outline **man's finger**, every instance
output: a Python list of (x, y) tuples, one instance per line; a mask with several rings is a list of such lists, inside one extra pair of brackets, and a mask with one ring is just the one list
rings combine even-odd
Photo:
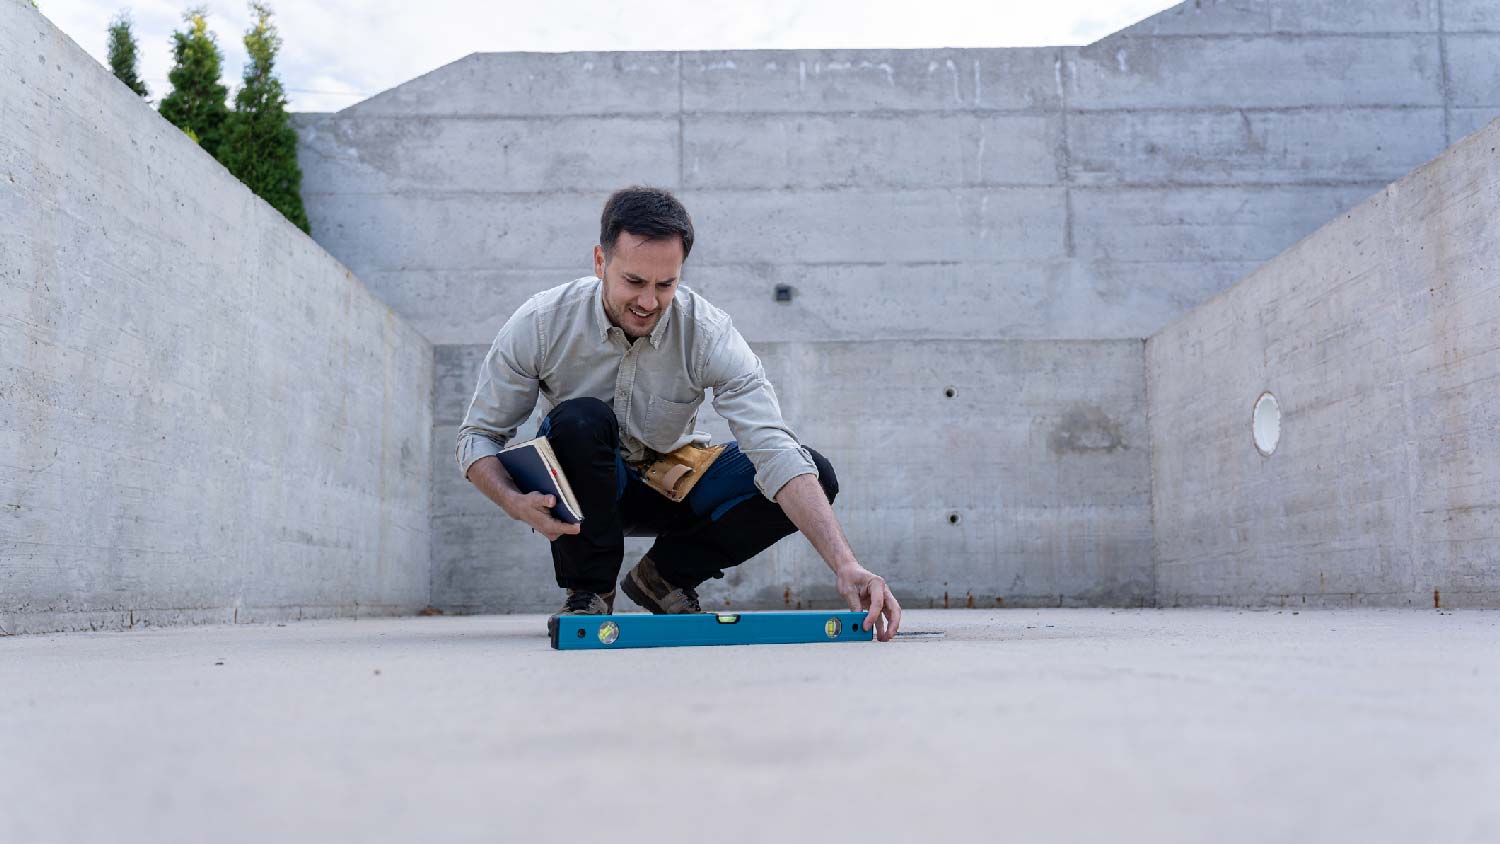
[(860, 602), (860, 596), (857, 590), (852, 589), (843, 593), (850, 610), (853, 611), (858, 611), (861, 609)]
[(569, 535), (578, 534), (581, 529), (579, 525), (571, 525), (566, 523), (556, 522), (551, 526), (547, 527), (544, 532), (548, 537), (549, 541), (554, 541), (564, 535)]
[(888, 618), (886, 626), (890, 638), (894, 638), (899, 629), (901, 614), (901, 608), (893, 593), (890, 593), (887, 586), (887, 591), (888, 599), (886, 605), (886, 613)]
[(564, 522), (555, 519), (551, 519), (549, 525), (549, 529), (554, 533), (558, 535), (569, 534), (578, 534), (581, 530), (581, 525)]
[(533, 529), (543, 533), (551, 542), (563, 534), (577, 534), (581, 532), (581, 525), (565, 522), (554, 517), (547, 511), (538, 511), (537, 517), (533, 524)]
[(885, 595), (884, 581), (877, 578), (872, 579), (868, 584), (869, 602), (870, 606), (864, 622), (866, 629), (875, 630), (877, 621), (880, 617)]

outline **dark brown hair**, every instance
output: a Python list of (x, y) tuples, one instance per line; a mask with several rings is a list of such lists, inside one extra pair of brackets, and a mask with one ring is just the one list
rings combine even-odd
[(633, 186), (615, 191), (606, 201), (601, 218), (600, 244), (606, 256), (610, 255), (621, 233), (625, 232), (652, 240), (676, 236), (681, 239), (684, 261), (690, 253), (694, 239), (693, 225), (685, 208), (670, 191), (656, 188)]

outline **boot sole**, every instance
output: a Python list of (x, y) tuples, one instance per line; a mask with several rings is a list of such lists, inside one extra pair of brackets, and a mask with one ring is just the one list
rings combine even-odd
[(620, 585), (621, 590), (633, 601), (653, 614), (667, 614), (660, 604), (649, 596), (635, 581), (635, 574), (632, 568)]

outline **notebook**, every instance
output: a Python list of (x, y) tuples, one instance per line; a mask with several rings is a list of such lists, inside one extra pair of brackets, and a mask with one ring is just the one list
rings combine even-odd
[(554, 496), (556, 503), (551, 512), (556, 519), (571, 524), (579, 524), (583, 518), (581, 509), (548, 441), (544, 436), (508, 446), (498, 456), (518, 488), (524, 493), (538, 492)]

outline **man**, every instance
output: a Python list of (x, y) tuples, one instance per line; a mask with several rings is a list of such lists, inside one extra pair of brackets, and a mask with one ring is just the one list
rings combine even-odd
[[(620, 584), (629, 597), (653, 613), (701, 612), (696, 587), (800, 529), (837, 577), (837, 589), (853, 610), (864, 610), (880, 641), (889, 641), (899, 628), (900, 606), (883, 579), (858, 563), (830, 506), (839, 488), (832, 468), (820, 454), (801, 445), (783, 420), (774, 390), (758, 360), (727, 316), (678, 280), (694, 238), (691, 220), (680, 202), (668, 191), (636, 187), (615, 192), (604, 205), (593, 275), (538, 293), (521, 306), (501, 328), (480, 370), (479, 381), (458, 436), (457, 459), (467, 479), (511, 517), (528, 524), (550, 541), (557, 583), (568, 593), (559, 615), (612, 613), (625, 535), (657, 536), (655, 544)], [(551, 496), (521, 493), (496, 456), (530, 415), (541, 394), (550, 409), (538, 430), (555, 452), (585, 518), (577, 526), (553, 518)], [(711, 440), (692, 428), (706, 389), (735, 436), (678, 503), (643, 481), (642, 469), (660, 456)]]

